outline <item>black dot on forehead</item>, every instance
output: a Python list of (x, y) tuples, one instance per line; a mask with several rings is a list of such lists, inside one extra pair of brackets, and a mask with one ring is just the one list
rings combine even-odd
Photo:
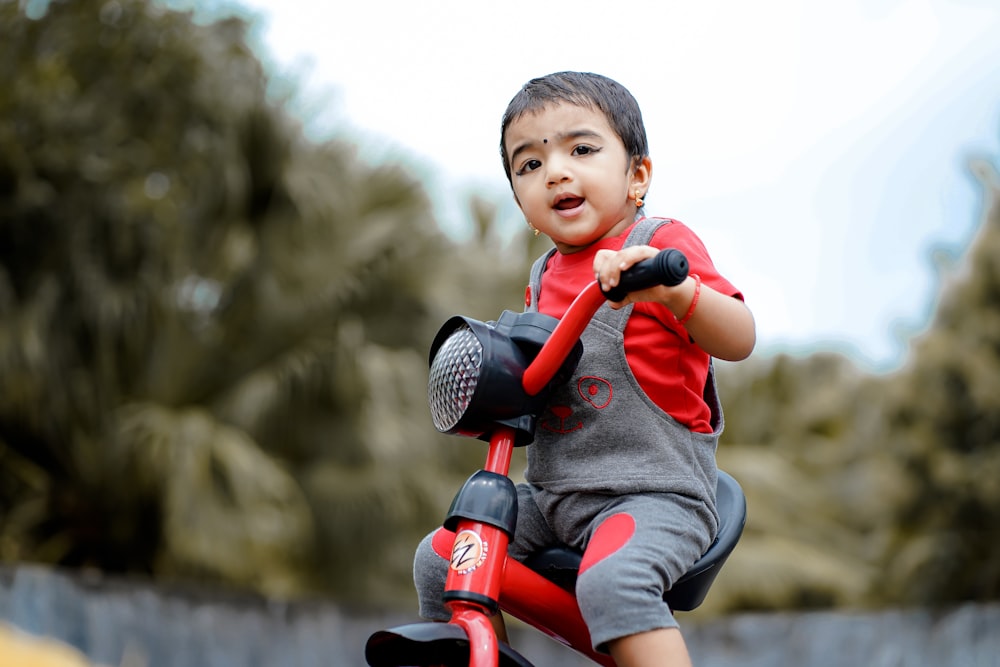
[(547, 145), (548, 140), (547, 138), (543, 138), (543, 143), (546, 143)]

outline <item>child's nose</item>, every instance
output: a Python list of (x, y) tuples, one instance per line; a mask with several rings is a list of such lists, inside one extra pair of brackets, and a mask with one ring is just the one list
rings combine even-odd
[(559, 159), (550, 159), (547, 164), (548, 168), (547, 175), (547, 181), (550, 186), (565, 182), (571, 180), (571, 173), (565, 160)]

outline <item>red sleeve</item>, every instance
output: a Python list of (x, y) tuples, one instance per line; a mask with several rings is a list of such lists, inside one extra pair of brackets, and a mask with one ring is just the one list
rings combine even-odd
[[(691, 340), (686, 330), (666, 307), (658, 303), (641, 302), (636, 304), (625, 330), (624, 344), (628, 363), (641, 387), (655, 404), (693, 431), (711, 433), (714, 427), (711, 418), (711, 411), (704, 398), (704, 390), (711, 358)], [(657, 229), (649, 245), (659, 249), (676, 248), (685, 254), (689, 263), (689, 271), (700, 276), (703, 283), (720, 292), (742, 299), (742, 293), (717, 271), (703, 243), (691, 229), (676, 220)]]
[(672, 220), (670, 224), (664, 225), (657, 230), (652, 239), (650, 245), (659, 249), (675, 248), (683, 252), (688, 260), (690, 273), (698, 274), (704, 283), (717, 291), (743, 300), (743, 295), (736, 287), (720, 274), (714, 265), (704, 244), (701, 240), (690, 228), (678, 221)]

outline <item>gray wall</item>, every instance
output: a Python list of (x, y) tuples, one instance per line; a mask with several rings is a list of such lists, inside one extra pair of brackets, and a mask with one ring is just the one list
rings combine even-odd
[[(118, 666), (126, 655), (141, 658), (131, 661), (149, 667), (341, 667), (364, 666), (363, 647), (366, 637), (375, 629), (416, 620), (411, 616), (361, 614), (326, 604), (284, 604), (252, 596), (160, 586), (30, 566), (0, 567), (0, 619), (33, 633), (57, 637), (81, 649), (92, 661)], [(696, 665), (710, 667), (772, 667), (1000, 667), (1000, 604), (966, 605), (935, 613), (925, 610), (872, 613), (821, 612), (804, 614), (740, 615), (701, 624), (681, 621)], [(591, 664), (533, 631), (514, 627), (514, 643), (520, 652), (540, 666), (574, 667)]]

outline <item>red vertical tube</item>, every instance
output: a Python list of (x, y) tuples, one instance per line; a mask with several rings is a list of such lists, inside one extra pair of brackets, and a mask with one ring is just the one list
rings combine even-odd
[[(463, 601), (478, 605), (492, 613), (496, 611), (509, 538), (504, 530), (488, 524), (464, 518), (456, 526), (445, 590), (445, 602)], [(498, 428), (491, 438), (486, 465), (488, 471), (504, 475), (508, 472), (514, 444), (515, 432), (512, 428)]]

